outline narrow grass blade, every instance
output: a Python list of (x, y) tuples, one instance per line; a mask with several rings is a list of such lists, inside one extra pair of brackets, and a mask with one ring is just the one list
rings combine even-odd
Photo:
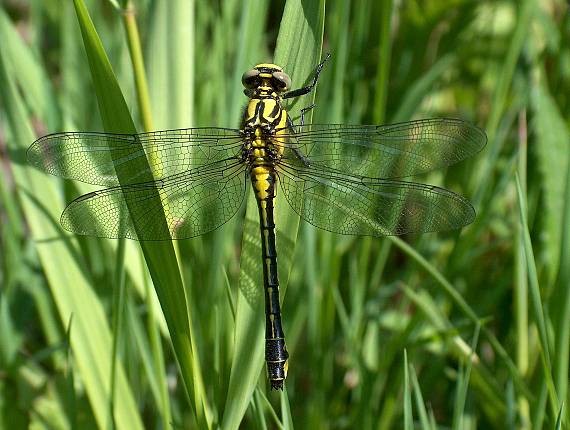
[(283, 430), (294, 430), (293, 419), (291, 412), (289, 400), (286, 388), (285, 388), (280, 398), (281, 400), (281, 420), (283, 424)]
[[(410, 256), (433, 277), (443, 290), (469, 319), (475, 324), (479, 324), (480, 320), (474, 311), (468, 304), (451, 283), (432, 265), (428, 261), (409, 245), (402, 240), (396, 237), (389, 237), (388, 239)], [(524, 381), (518, 371), (516, 366), (505, 349), (493, 333), (483, 326), (482, 331), (484, 335), (490, 342), (492, 346), (504, 362), (517, 386), (522, 391), (526, 397), (531, 398), (532, 396)]]
[[(468, 391), (473, 361), (470, 354), (462, 365), (459, 374), (457, 382), (456, 396), (455, 400), (454, 409), (453, 422), (452, 429), (459, 430), (465, 427), (465, 407)], [(475, 327), (475, 331), (471, 345), (471, 351), (476, 351), (480, 330), (480, 326), (478, 323)]]
[[(515, 310), (516, 326), (517, 356), (516, 360), (520, 375), (527, 376), (529, 369), (529, 352), (528, 297), (528, 279), (527, 275), (523, 233), (520, 229), (520, 223), (518, 231), (515, 237), (514, 254), (514, 288)], [(527, 128), (526, 111), (523, 110), (519, 115), (519, 149), (518, 164), (517, 168), (521, 181), (523, 192), (527, 192), (526, 180), (527, 174)], [(523, 424), (523, 430), (527, 430), (530, 423), (530, 414), (529, 401), (523, 396), (519, 395), (517, 401), (517, 411), (520, 416), (520, 420)]]
[(564, 401), (561, 405), (556, 421), (555, 428), (555, 430), (561, 430), (562, 428), (563, 413), (564, 407)]
[(5, 51), (5, 55), (12, 60), (6, 66), (10, 69), (7, 71), (18, 75), (20, 82), (24, 82), (26, 86), (24, 102), (45, 118), (48, 124), (53, 126), (57, 120), (57, 112), (51, 105), (55, 99), (50, 82), (46, 75), (45, 70), (18, 34), (18, 30), (11, 23), (4, 10), (0, 8), (0, 40), (2, 40), (2, 47)]
[(540, 70), (536, 72), (537, 82), (531, 93), (531, 101), (535, 118), (535, 128), (539, 144), (535, 145), (535, 152), (538, 159), (544, 193), (543, 224), (547, 238), (544, 242), (546, 253), (544, 259), (548, 264), (544, 265), (548, 276), (544, 277), (546, 286), (556, 277), (549, 304), (554, 336), (554, 346), (552, 359), (554, 383), (560, 400), (567, 398), (568, 388), (570, 348), (570, 267), (570, 131), (563, 114), (556, 102), (554, 95), (550, 93), (544, 72)]
[[(250, 193), (246, 214), (242, 244), (240, 283), (237, 303), (235, 345), (226, 406), (222, 422), (222, 428), (237, 428), (242, 418), (263, 366), (263, 346), (264, 320), (263, 318), (261, 256), (258, 213), (253, 193)], [(302, 7), (300, 0), (289, 0), (286, 4), (277, 41), (274, 61), (282, 67), (300, 87), (317, 63), (320, 56), (323, 34), (324, 12), (324, 2), (313, 3), (308, 7)], [(298, 225), (298, 217), (294, 217), (284, 201), (278, 201), (276, 205), (277, 241), (280, 281), (284, 294), (291, 265), (291, 256), (296, 237)], [(301, 107), (297, 102), (292, 112), (293, 117)], [(310, 105), (310, 100), (305, 101)]]
[(390, 120), (391, 123), (401, 122), (407, 120), (412, 117), (418, 106), (429, 90), (442, 76), (447, 71), (453, 66), (456, 60), (455, 56), (449, 54), (438, 59), (431, 69), (417, 81), (412, 84), (407, 92), (403, 96), (402, 101), (397, 111)]
[(406, 349), (404, 352), (404, 400), (404, 430), (413, 430), (414, 426), (413, 421), (412, 408), (412, 404), (410, 388), (409, 371), (407, 353)]
[(380, 45), (375, 89), (376, 88), (373, 117), (376, 124), (384, 124), (386, 116), (386, 103), (388, 91), (388, 81), (391, 61), (392, 37), (391, 31), (392, 29), (392, 18), (393, 0), (383, 0), (380, 2), (381, 18), (379, 25), (380, 29), (379, 33), (380, 37), (379, 41)]
[[(554, 364), (554, 376), (558, 394), (560, 399), (568, 399), (568, 387), (570, 367), (570, 287), (570, 244), (570, 151), (568, 151), (568, 168), (566, 174), (566, 188), (564, 202), (564, 211), (562, 217), (562, 234), (560, 256), (560, 266), (556, 291), (554, 292), (553, 297), (556, 297), (556, 302), (560, 304), (560, 311), (555, 313), (553, 318), (555, 329), (555, 354), (553, 358)], [(567, 407), (566, 418), (570, 422), (570, 417)]]
[[(102, 429), (107, 425), (110, 414), (108, 400), (110, 396), (109, 378), (111, 366), (110, 360), (111, 338), (103, 308), (91, 289), (83, 271), (75, 262), (75, 249), (63, 234), (57, 222), (62, 207), (55, 203), (60, 201), (60, 196), (53, 182), (46, 181), (44, 175), (26, 167), (24, 155), (26, 147), (35, 139), (25, 113), (23, 102), (16, 89), (14, 77), (7, 73), (3, 51), (0, 51), (0, 99), (5, 107), (11, 132), (14, 138), (10, 143), (9, 150), (14, 158), (13, 171), (19, 188), (22, 205), (34, 238), (58, 238), (59, 240), (35, 244), (62, 321), (66, 324), (74, 313), (81, 316), (75, 319), (70, 335), (74, 358), (98, 424)], [(117, 429), (143, 429), (142, 422), (122, 368), (117, 370), (117, 400), (114, 406), (114, 413)]]
[[(172, 242), (141, 242), (141, 247), (167, 322), (176, 355), (180, 368), (186, 391), (192, 401), (198, 422), (208, 423), (211, 419), (205, 397), (201, 395), (203, 387), (195, 386), (195, 382), (201, 379), (195, 375), (195, 358), (192, 350), (186, 298)], [(94, 86), (104, 127), (109, 132), (136, 133), (134, 124), (106, 54), (82, 0), (74, 0), (76, 10), (91, 71)], [(157, 217), (156, 223), (166, 223), (165, 217)], [(122, 174), (120, 166), (115, 167), (120, 181)], [(147, 159), (140, 160), (141, 164), (147, 164)], [(152, 180), (152, 177), (140, 179)]]
[(534, 312), (540, 340), (540, 354), (543, 367), (543, 371), (548, 391), (551, 409), (555, 414), (559, 407), (558, 400), (552, 376), (552, 367), (550, 355), (550, 350), (546, 326), (546, 320), (543, 308), (535, 260), (526, 217), (526, 201), (522, 192), (519, 179), (517, 174), (516, 179), (516, 184), (519, 203), (519, 212), (524, 241), (525, 256), (528, 270), (530, 299)]
[(564, 226), (562, 216), (564, 212), (565, 178), (562, 172), (567, 172), (570, 167), (569, 161), (570, 153), (570, 131), (553, 97), (550, 93), (542, 71), (536, 71), (537, 82), (531, 92), (531, 104), (535, 119), (534, 126), (538, 144), (533, 147), (536, 155), (543, 185), (544, 194), (543, 223), (546, 235), (545, 248), (548, 253), (545, 259), (550, 263), (545, 266), (548, 275), (546, 279), (547, 285), (554, 280), (560, 265), (560, 257), (562, 230)]
[(416, 372), (413, 365), (410, 365), (410, 377), (412, 384), (413, 391), (416, 405), (422, 430), (436, 430), (431, 424), (419, 383)]
[(153, 125), (149, 93), (146, 76), (139, 33), (134, 7), (130, 0), (124, 5), (123, 18), (123, 24), (126, 32), (128, 45), (132, 64), (138, 103), (141, 120), (145, 131), (151, 131), (154, 129)]

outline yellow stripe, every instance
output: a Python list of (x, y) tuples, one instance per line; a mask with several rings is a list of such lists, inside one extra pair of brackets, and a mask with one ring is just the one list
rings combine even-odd
[(255, 115), (256, 108), (259, 102), (259, 100), (253, 99), (251, 99), (247, 106), (247, 119), (250, 119), (254, 117)]

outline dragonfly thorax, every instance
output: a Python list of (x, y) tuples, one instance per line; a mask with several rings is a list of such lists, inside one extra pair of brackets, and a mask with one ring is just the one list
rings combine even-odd
[(284, 146), (283, 135), (288, 125), (288, 114), (281, 104), (281, 98), (275, 94), (275, 96), (257, 97), (252, 97), (249, 102), (244, 112), (241, 131), (244, 138), (244, 153), (249, 165), (272, 164), (279, 160), (283, 152)]

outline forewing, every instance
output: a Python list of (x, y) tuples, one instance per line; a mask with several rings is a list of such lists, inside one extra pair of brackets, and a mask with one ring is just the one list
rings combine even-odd
[(284, 130), (280, 137), (282, 143), (288, 146), (284, 158), (288, 163), (300, 166), (302, 162), (297, 154), (302, 154), (317, 169), (325, 168), (354, 175), (385, 179), (406, 177), (424, 173), (443, 167), (452, 165), (480, 151), (486, 143), (486, 135), (481, 129), (463, 120), (442, 118), (420, 120), (390, 125), (375, 126), (371, 125), (357, 126), (334, 124), (294, 126), (292, 130)]
[[(45, 136), (34, 142), (28, 150), (28, 160), (32, 165), (52, 175), (98, 185), (102, 185), (111, 187), (148, 181), (149, 173), (156, 179), (161, 179), (232, 157), (238, 157), (242, 140), (239, 130), (219, 128), (191, 128), (135, 134), (86, 133), (80, 132), (57, 133)], [(121, 169), (121, 183), (117, 180), (116, 169)], [(148, 163), (143, 158), (147, 157)]]
[(469, 202), (462, 197), (452, 192), (435, 186), (399, 181), (349, 177), (307, 169), (299, 171), (287, 166), (281, 166), (279, 177), (283, 193), (294, 211), (303, 219), (316, 227), (339, 234), (380, 236), (441, 231), (460, 228), (471, 223), (475, 216), (475, 211)]
[(234, 160), (224, 160), (212, 164), (204, 168), (183, 173), (158, 181), (105, 189), (82, 196), (70, 203), (62, 214), (61, 221), (64, 228), (76, 234), (110, 238), (125, 238), (143, 240), (159, 240), (184, 239), (200, 235), (215, 229), (231, 219), (241, 206), (246, 187), (245, 167)]

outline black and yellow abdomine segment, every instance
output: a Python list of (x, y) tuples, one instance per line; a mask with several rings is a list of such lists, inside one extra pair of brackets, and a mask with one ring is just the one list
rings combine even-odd
[(289, 77), (283, 73), (281, 68), (272, 64), (260, 64), (244, 75), (242, 81), (250, 100), (245, 110), (242, 122), (242, 130), (245, 140), (244, 154), (248, 157), (247, 163), (250, 167), (250, 176), (258, 206), (260, 223), (266, 315), (266, 335), (265, 356), (268, 374), (272, 389), (282, 389), (287, 374), (288, 358), (281, 318), (274, 215), (274, 209), (276, 200), (277, 178), (275, 166), (283, 154), (283, 145), (276, 140), (287, 129), (288, 121), (287, 111), (282, 107), (281, 94), (289, 89), (290, 83)]

